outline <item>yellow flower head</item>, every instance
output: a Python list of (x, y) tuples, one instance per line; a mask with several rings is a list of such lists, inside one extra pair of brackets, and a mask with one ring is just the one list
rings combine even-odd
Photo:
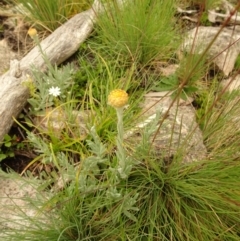
[(34, 28), (30, 28), (28, 31), (28, 35), (32, 38), (35, 38), (33, 37), (37, 36), (37, 30)]
[(108, 104), (115, 108), (120, 108), (126, 105), (128, 101), (128, 93), (127, 95), (126, 91), (120, 89), (116, 89), (112, 91), (111, 91), (109, 95), (108, 96)]

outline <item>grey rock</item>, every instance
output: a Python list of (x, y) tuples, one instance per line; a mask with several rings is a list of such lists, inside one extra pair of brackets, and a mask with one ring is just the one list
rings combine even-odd
[(5, 230), (15, 228), (20, 228), (29, 226), (28, 220), (24, 216), (32, 217), (37, 213), (36, 208), (33, 207), (30, 200), (36, 198), (37, 191), (37, 187), (36, 182), (34, 184), (29, 178), (28, 180), (20, 177), (18, 178), (14, 178), (10, 175), (0, 173), (0, 237), (3, 237)]
[[(199, 54), (203, 54), (208, 47), (207, 54), (208, 58), (223, 72), (225, 76), (228, 76), (233, 69), (238, 56), (240, 52), (240, 26), (229, 27), (222, 29), (219, 34), (220, 27), (208, 27), (200, 26), (189, 31), (181, 47), (181, 51), (183, 52)], [(218, 37), (215, 39), (216, 35)], [(215, 41), (212, 43), (213, 39)]]
[[(151, 137), (151, 141), (155, 150), (156, 155), (165, 160), (173, 159), (175, 155), (179, 155), (182, 159), (181, 163), (189, 163), (195, 161), (199, 161), (207, 157), (207, 150), (203, 142), (203, 138), (202, 133), (196, 121), (194, 108), (190, 105), (188, 101), (182, 101), (179, 103), (172, 103), (173, 99), (168, 95), (163, 94), (160, 92), (146, 94), (144, 105), (143, 103), (143, 118), (142, 122), (137, 124), (136, 128), (127, 132), (125, 138), (128, 140), (132, 140), (135, 144), (141, 140), (142, 136), (142, 129), (153, 120), (153, 118), (159, 111), (160, 117), (156, 128), (157, 134), (154, 133)], [(158, 131), (159, 124), (161, 125)]]

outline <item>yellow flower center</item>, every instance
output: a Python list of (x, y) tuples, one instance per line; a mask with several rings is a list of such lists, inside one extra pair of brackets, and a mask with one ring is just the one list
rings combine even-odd
[(108, 104), (115, 108), (120, 108), (126, 105), (128, 101), (128, 96), (127, 92), (121, 89), (116, 89), (112, 91), (111, 91), (108, 97)]

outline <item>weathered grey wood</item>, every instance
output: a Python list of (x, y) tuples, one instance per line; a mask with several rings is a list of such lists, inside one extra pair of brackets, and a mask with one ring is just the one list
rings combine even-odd
[[(28, 89), (22, 85), (20, 79), (16, 77), (17, 75), (17, 71), (15, 72), (11, 70), (12, 71), (9, 71), (5, 74), (1, 76), (0, 81), (0, 141), (2, 141), (4, 136), (8, 132), (11, 127), (13, 123), (13, 117), (15, 117), (20, 113), (24, 106), (28, 97)], [(18, 61), (11, 63), (12, 70), (18, 70), (18, 65), (19, 65)]]
[[(27, 88), (23, 86), (22, 82), (27, 79), (26, 75), (31, 72), (31, 66), (34, 66), (39, 69), (44, 71), (46, 68), (45, 64), (38, 47), (34, 47), (20, 62), (14, 61), (11, 65), (9, 71), (0, 77), (0, 142), (2, 141), (4, 136), (10, 129), (13, 123), (13, 117), (17, 117), (25, 105), (29, 94)], [(78, 49), (80, 45), (89, 35), (93, 28), (93, 24), (96, 18), (96, 12), (101, 10), (99, 0), (95, 0), (92, 8), (84, 12), (77, 14), (63, 25), (58, 28), (54, 32), (41, 42), (41, 48), (52, 64), (59, 64), (61, 63), (75, 53)]]

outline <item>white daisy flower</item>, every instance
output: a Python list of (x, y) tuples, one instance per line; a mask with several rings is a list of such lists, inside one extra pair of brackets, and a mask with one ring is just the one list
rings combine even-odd
[(54, 96), (55, 97), (59, 96), (61, 93), (61, 91), (59, 87), (51, 87), (49, 90), (49, 94)]

